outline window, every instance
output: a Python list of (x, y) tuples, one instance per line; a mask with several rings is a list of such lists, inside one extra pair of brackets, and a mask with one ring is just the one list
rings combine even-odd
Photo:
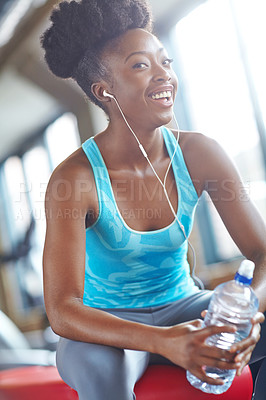
[(5, 211), (7, 216), (8, 226), (8, 233), (13, 244), (18, 240), (21, 240), (30, 222), (30, 210), (27, 197), (27, 186), (25, 180), (22, 162), (18, 156), (14, 156), (9, 158), (8, 158), (3, 167), (3, 172), (5, 177), (6, 195)]
[(22, 158), (24, 168), (26, 183), (27, 181), (28, 198), (30, 205), (30, 209), (31, 217), (35, 220), (34, 244), (31, 251), (31, 256), (33, 259), (33, 266), (35, 266), (37, 272), (40, 276), (40, 281), (42, 278), (42, 255), (45, 233), (45, 220), (44, 203), (45, 193), (50, 174), (50, 168), (48, 155), (46, 149), (40, 144), (36, 145), (25, 153)]
[(44, 203), (46, 187), (52, 170), (71, 153), (76, 150), (80, 143), (75, 115), (66, 113), (50, 124), (42, 134), (35, 138), (25, 151), (18, 151), (19, 155), (11, 156), (0, 166), (0, 177), (1, 201), (4, 210), (1, 226), (1, 236), (6, 238), (1, 250), (2, 254), (10, 255), (6, 264), (4, 280), (4, 286), (7, 292), (12, 292), (12, 299), (8, 299), (9, 315), (21, 315), (36, 307), (43, 307), (42, 284), (42, 256), (45, 234), (45, 220)]
[[(263, 44), (266, 32), (264, 18), (266, 14), (266, 5), (265, 0), (244, 1), (240, 0), (209, 0), (178, 22), (171, 34), (171, 41), (177, 55), (178, 73), (180, 80), (180, 89), (189, 122), (187, 128), (202, 132), (215, 139), (220, 143), (235, 162), (243, 178), (246, 189), (264, 217), (266, 218), (266, 193), (265, 172), (266, 136), (265, 132), (266, 108), (266, 82), (265, 77), (266, 61), (262, 54)], [(203, 196), (198, 214), (200, 226), (206, 247), (206, 262), (211, 263), (236, 257), (240, 254), (222, 223), (214, 207), (207, 196)], [(211, 250), (208, 243), (212, 243)]]
[(75, 116), (70, 113), (65, 113), (62, 117), (58, 118), (55, 122), (48, 127), (45, 133), (45, 138), (50, 156), (51, 161), (53, 169), (69, 155), (75, 150), (77, 149), (80, 144), (78, 132), (77, 122)]

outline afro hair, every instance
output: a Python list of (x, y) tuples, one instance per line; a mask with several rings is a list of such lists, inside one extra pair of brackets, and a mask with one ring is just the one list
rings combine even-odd
[(45, 59), (52, 73), (61, 78), (73, 78), (79, 85), (90, 99), (93, 102), (102, 108), (102, 104), (95, 98), (91, 91), (91, 85), (98, 80), (107, 77), (107, 71), (101, 60), (101, 52), (110, 40), (118, 37), (130, 29), (140, 28), (152, 31), (151, 14), (147, 0), (87, 0), (73, 1), (62, 1), (53, 11), (50, 18), (52, 24), (44, 33), (41, 38), (41, 44), (45, 51)]

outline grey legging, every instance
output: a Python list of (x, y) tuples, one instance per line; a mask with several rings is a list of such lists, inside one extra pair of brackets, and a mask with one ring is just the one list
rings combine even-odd
[[(141, 351), (127, 350), (106, 346), (75, 341), (63, 338), (60, 338), (57, 350), (57, 366), (62, 379), (70, 386), (78, 392), (79, 400), (131, 400), (136, 398), (133, 391), (135, 384), (145, 371), (148, 365), (152, 363), (170, 363), (169, 361), (160, 356)], [(164, 326), (169, 326), (198, 318), (200, 317), (201, 311), (207, 308), (212, 292), (203, 290), (187, 298), (174, 302), (168, 305), (153, 307), (133, 309), (112, 309), (104, 310), (122, 318), (151, 325)], [(263, 345), (265, 326), (262, 329), (261, 339), (253, 353), (252, 363), (266, 356), (266, 346)], [(258, 376), (257, 381), (257, 389), (254, 399), (259, 400), (265, 400), (262, 394), (265, 396), (265, 387), (263, 390), (263, 377)]]

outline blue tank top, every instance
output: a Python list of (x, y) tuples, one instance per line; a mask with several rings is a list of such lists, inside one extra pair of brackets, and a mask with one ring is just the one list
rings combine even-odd
[[(187, 243), (177, 221), (173, 221), (170, 225), (160, 229), (151, 231), (136, 231), (127, 225), (121, 215), (116, 202), (107, 168), (97, 145), (92, 136), (81, 146), (89, 160), (93, 170), (99, 203), (99, 215), (95, 223), (86, 229), (86, 250), (84, 292), (83, 303), (88, 306), (100, 308), (134, 308), (154, 306), (166, 304), (190, 295), (198, 290), (198, 289), (190, 275), (189, 265), (187, 261)], [(184, 226), (187, 238), (191, 232), (195, 208), (199, 200), (185, 163), (179, 144), (172, 164), (178, 193), (178, 204), (177, 217)], [(171, 158), (175, 147), (176, 140), (172, 132), (163, 126), (161, 130), (168, 153)]]

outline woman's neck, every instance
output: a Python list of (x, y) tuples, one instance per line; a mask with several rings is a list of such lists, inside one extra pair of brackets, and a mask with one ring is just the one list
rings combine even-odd
[[(127, 165), (131, 168), (135, 168), (137, 169), (147, 165), (147, 161), (144, 157), (140, 149), (137, 141), (133, 134), (123, 121), (118, 123), (110, 121), (108, 128), (96, 137), (96, 141), (104, 157), (109, 160), (115, 169)], [(146, 151), (151, 162), (157, 160), (162, 156), (163, 146), (163, 139), (160, 128), (151, 129), (135, 126), (130, 124), (130, 125), (138, 139)]]

